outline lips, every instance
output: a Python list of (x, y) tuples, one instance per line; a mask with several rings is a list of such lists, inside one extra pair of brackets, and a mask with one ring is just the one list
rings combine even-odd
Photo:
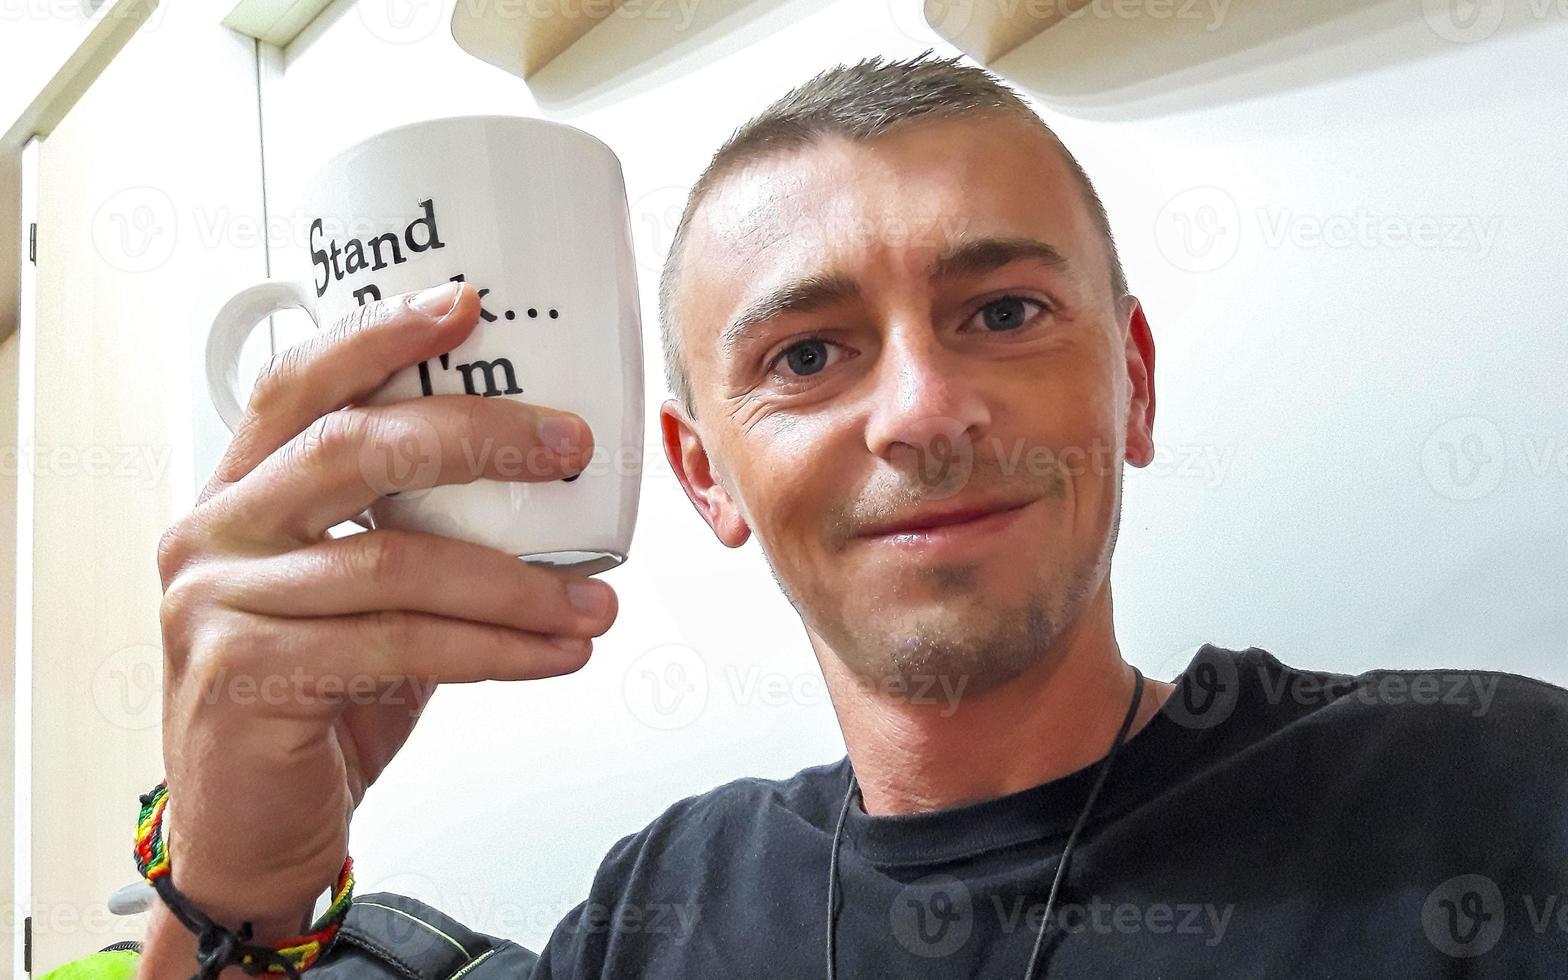
[(1022, 508), (1030, 501), (1014, 502), (1009, 501), (986, 504), (964, 505), (921, 509), (877, 525), (862, 532), (863, 537), (876, 537), (900, 534), (911, 534), (968, 522)]

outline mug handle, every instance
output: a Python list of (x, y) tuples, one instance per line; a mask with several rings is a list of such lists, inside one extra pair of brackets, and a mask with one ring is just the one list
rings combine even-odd
[(244, 414), (238, 395), (238, 367), (245, 340), (261, 320), (275, 313), (292, 308), (302, 308), (319, 327), (319, 318), (314, 283), (304, 280), (267, 280), (238, 291), (217, 313), (207, 336), (205, 359), (209, 394), (217, 413), (231, 432), (236, 431)]

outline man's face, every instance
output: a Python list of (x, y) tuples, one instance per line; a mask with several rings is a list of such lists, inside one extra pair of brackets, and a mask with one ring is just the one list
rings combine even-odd
[[(667, 453), (693, 501), (725, 544), (739, 546), (754, 531), (777, 580), (812, 631), (869, 683), (962, 674), (971, 693), (1006, 681), (1040, 659), (1106, 581), (1119, 515), (1122, 461), (1144, 466), (1152, 458), (1153, 346), (1137, 303), (1111, 297), (1106, 251), (1077, 185), (1051, 138), (1017, 121), (994, 117), (907, 123), (867, 144), (832, 138), (750, 162), (714, 187), (692, 218), (675, 305), (699, 419), (691, 423), (672, 400), (662, 410)], [(1011, 512), (931, 533), (874, 533), (890, 525), (930, 525), (932, 513), (972, 508)]]

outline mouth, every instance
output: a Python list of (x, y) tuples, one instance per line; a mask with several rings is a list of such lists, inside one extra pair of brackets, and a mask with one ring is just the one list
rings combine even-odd
[(909, 552), (918, 552), (928, 557), (941, 555), (957, 557), (966, 552), (977, 553), (1006, 541), (1009, 535), (1016, 532), (1035, 500), (994, 509), (967, 509), (926, 517), (914, 517), (896, 526), (882, 528), (860, 536), (859, 540), (871, 546)]

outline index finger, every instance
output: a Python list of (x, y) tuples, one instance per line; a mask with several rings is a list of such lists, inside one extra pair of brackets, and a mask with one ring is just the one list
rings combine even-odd
[(478, 322), (480, 302), (475, 288), (466, 282), (454, 281), (419, 291), (400, 294), (359, 307), (304, 340), (272, 356), (255, 385), (244, 416), (225, 453), (199, 497), (198, 504), (237, 481), (322, 416), (367, 397), (398, 371), (452, 350), (466, 339)]

